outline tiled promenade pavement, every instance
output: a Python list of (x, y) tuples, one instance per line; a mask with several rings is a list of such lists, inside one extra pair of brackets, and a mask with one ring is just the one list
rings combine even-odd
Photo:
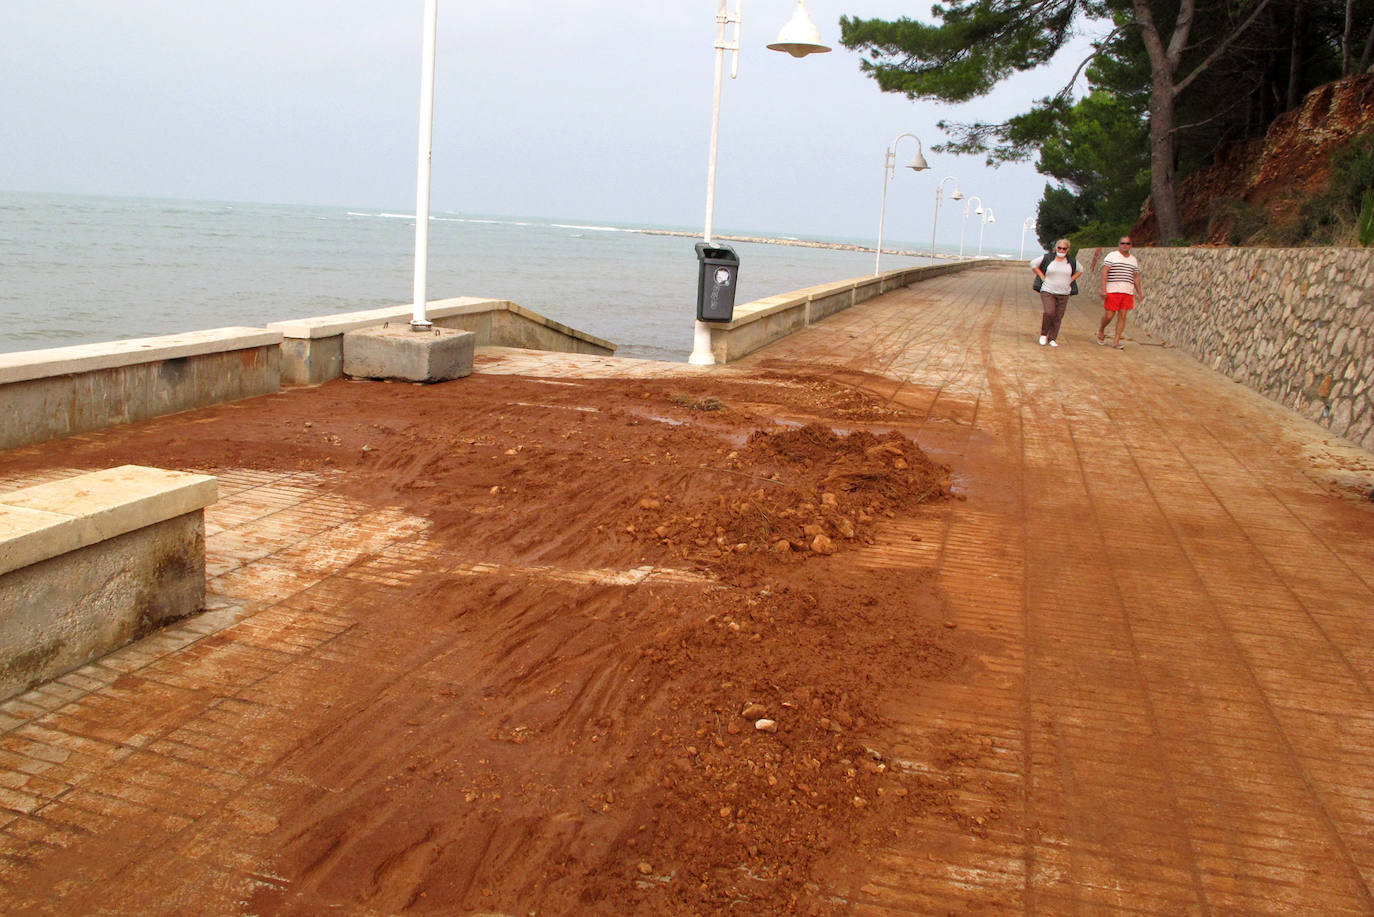
[[(870, 548), (868, 563), (892, 569), (934, 568), (950, 618), (983, 649), (976, 677), (930, 684), (901, 710), (907, 766), (919, 768), (958, 735), (969, 786), (1001, 790), (967, 807), (1014, 808), (1025, 831), (1004, 831), (991, 811), (985, 829), (932, 820), (898, 841), (865, 878), (855, 914), (1374, 914), (1374, 507), (1367, 500), (1374, 460), (1132, 330), (1122, 353), (1094, 345), (1095, 309), (1075, 299), (1058, 349), (1037, 347), (1038, 307), (1024, 270), (1004, 267), (939, 278), (840, 314), (737, 365), (806, 369), (893, 399), (925, 416), (917, 441), (956, 469), (966, 501), (949, 503)], [(155, 875), (233, 890), (281, 881), (236, 858), (232, 835), (270, 832), (273, 785), (258, 778), (268, 763), (311, 741), (310, 710), (329, 696), (291, 697), (291, 683), (335, 660), (357, 660), (346, 621), (330, 618), (328, 596), (346, 594), (354, 577), (403, 576), (414, 561), (396, 546), (420, 523), (323, 497), (308, 478), (244, 473), (221, 479), (221, 502), (206, 513), (213, 610), (0, 707), (0, 912), (98, 913), (24, 892), (24, 862), (68, 856), (74, 886)], [(492, 351), (480, 369), (556, 376), (697, 372), (693, 367)], [(131, 707), (115, 680), (129, 671), (165, 684), (183, 703), (157, 711)], [(99, 848), (101, 830), (123, 817), (159, 825), (156, 847)], [(172, 898), (147, 902), (146, 913), (178, 913)], [(300, 614), (308, 586), (312, 614)]]

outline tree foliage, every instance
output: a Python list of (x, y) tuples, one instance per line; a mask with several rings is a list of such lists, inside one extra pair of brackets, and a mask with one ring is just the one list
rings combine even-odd
[(1086, 98), (1076, 101), (1064, 90), (1035, 101), (1026, 112), (999, 123), (941, 124), (952, 138), (937, 149), (986, 155), (990, 165), (1039, 156), (1038, 168), (1090, 202), (1082, 214), (1087, 223), (1116, 224), (1143, 200), (1140, 172), (1142, 156), (1162, 240), (1170, 241), (1180, 234), (1175, 187), (1178, 178), (1207, 164), (1230, 142), (1260, 135), (1278, 115), (1300, 103), (1307, 91), (1344, 73), (1362, 72), (1374, 50), (1374, 0), (1041, 0), (966, 0), (932, 7), (933, 25), (906, 18), (890, 21), (841, 17), (842, 43), (864, 54), (860, 66), (886, 91), (949, 102), (965, 102), (985, 94), (1008, 75), (1042, 66), (1061, 50), (1076, 31), (1097, 32)]

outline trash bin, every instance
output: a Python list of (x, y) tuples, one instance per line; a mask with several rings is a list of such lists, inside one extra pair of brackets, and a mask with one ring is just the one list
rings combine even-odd
[(695, 248), (699, 262), (699, 280), (696, 318), (699, 322), (728, 322), (732, 320), (738, 272), (739, 260), (734, 250), (728, 246), (697, 243)]

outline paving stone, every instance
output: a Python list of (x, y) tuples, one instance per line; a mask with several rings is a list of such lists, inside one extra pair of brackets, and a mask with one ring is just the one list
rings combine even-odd
[[(889, 526), (859, 560), (872, 568), (932, 577), (948, 601), (947, 619), (979, 646), (977, 679), (934, 683), (896, 712), (900, 739), (890, 758), (915, 775), (942, 767), (965, 782), (950, 798), (970, 815), (1009, 805), (1032, 832), (969, 831), (936, 818), (916, 819), (863, 878), (835, 891), (857, 914), (1002, 913), (1374, 913), (1374, 615), (1374, 558), (1368, 510), (1334, 488), (1336, 459), (1370, 463), (1369, 454), (1329, 445), (1330, 436), (1129, 325), (1125, 352), (1095, 346), (1096, 308), (1075, 298), (1055, 352), (1034, 344), (1040, 315), (1021, 268), (940, 277), (853, 308), (729, 367), (703, 367), (483, 348), (476, 370), (557, 379), (749, 374), (790, 364), (876, 394), (922, 417), (917, 442), (956, 469), (959, 500)], [(294, 888), (301, 912), (354, 905), (275, 876), (248, 843), (275, 830), (275, 806), (288, 795), (343, 793), (350, 781), (346, 761), (308, 770), (316, 721), (334, 702), (329, 677), (383, 680), (403, 651), (400, 641), (360, 637), (347, 601), (359, 582), (404, 584), (439, 568), (456, 576), (475, 561), (437, 556), (422, 538), (428, 522), (323, 493), (321, 476), (234, 469), (220, 476), (221, 502), (206, 512), (212, 610), (0, 707), (0, 869), (6, 889), (22, 889), (32, 865), (59, 854), (78, 863), (63, 899), (0, 893), (15, 912), (81, 913), (81, 886), (120, 888), (126, 904), (144, 895), (162, 912), (214, 912), (205, 902), (241, 902), (255, 888)], [(952, 736), (967, 743), (953, 766), (931, 757)], [(144, 839), (117, 856), (110, 846), (134, 827)]]

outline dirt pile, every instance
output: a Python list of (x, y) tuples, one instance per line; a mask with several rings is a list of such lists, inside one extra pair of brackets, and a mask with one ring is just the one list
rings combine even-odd
[(730, 451), (721, 461), (715, 495), (687, 511), (670, 496), (652, 491), (637, 503), (642, 521), (625, 527), (627, 534), (651, 534), (670, 550), (680, 550), (683, 559), (706, 560), (764, 551), (780, 554), (833, 554), (845, 542), (872, 540), (868, 533), (878, 518), (912, 511), (926, 500), (949, 494), (948, 470), (930, 461), (909, 438), (891, 431), (880, 437), (862, 430), (844, 436), (823, 425), (812, 423), (798, 429), (754, 432), (743, 449)]
[(312, 472), (328, 490), (374, 506), (398, 507), (429, 520), (420, 578), (356, 576), (327, 613), (351, 622), (344, 640), (366, 647), (376, 666), (343, 679), (324, 664), (297, 677), (315, 718), (314, 740), (275, 765), (261, 789), (276, 828), (238, 842), (273, 877), (252, 902), (262, 914), (340, 906), (391, 912), (731, 914), (824, 913), (848, 909), (849, 882), (917, 819), (937, 818), (978, 833), (1003, 817), (999, 805), (972, 812), (952, 802), (954, 743), (918, 765), (894, 759), (886, 707), (895, 697), (908, 701), (928, 679), (961, 678), (970, 656), (919, 570), (894, 571), (862, 561), (885, 528), (948, 496), (949, 473), (893, 427), (912, 422), (896, 409), (834, 384), (807, 378), (563, 382), (477, 375), (458, 384), (425, 387), (344, 381), (7, 453), (3, 469), (140, 462), (205, 471), (246, 468)]

